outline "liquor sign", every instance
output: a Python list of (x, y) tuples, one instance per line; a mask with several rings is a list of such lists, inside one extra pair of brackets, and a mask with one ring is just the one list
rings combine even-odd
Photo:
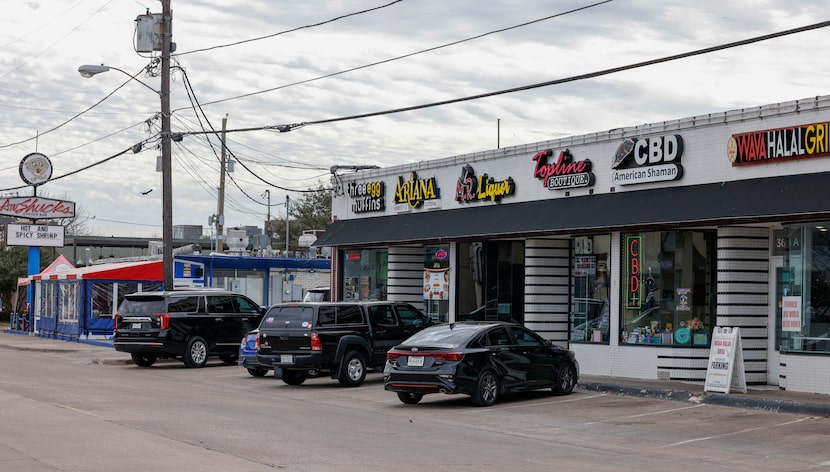
[(31, 219), (39, 219), (70, 218), (75, 216), (75, 203), (71, 202), (38, 197), (11, 197), (9, 198), (0, 198), (0, 215), (5, 215)]
[(769, 163), (796, 159), (817, 157), (830, 155), (830, 123), (815, 123), (805, 125), (735, 134), (730, 137), (727, 143), (727, 157), (733, 166)]
[(7, 224), (6, 245), (11, 246), (48, 247), (64, 247), (65, 229), (63, 226)]
[(499, 203), (503, 197), (514, 195), (516, 186), (514, 181), (511, 176), (504, 180), (498, 181), (484, 173), (476, 178), (475, 171), (471, 165), (467, 164), (462, 168), (462, 172), (457, 182), (456, 189), (455, 200), (460, 203), (488, 200)]
[(630, 138), (623, 141), (616, 151), (612, 165), (614, 170), (612, 178), (615, 185), (630, 185), (677, 180), (681, 178), (683, 173), (681, 162), (684, 147), (683, 138), (679, 135), (667, 135), (647, 138)]

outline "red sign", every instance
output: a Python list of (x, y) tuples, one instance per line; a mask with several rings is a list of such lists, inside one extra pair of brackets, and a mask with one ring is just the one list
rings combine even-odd
[(545, 187), (550, 190), (589, 186), (594, 184), (594, 177), (591, 171), (591, 162), (587, 159), (580, 161), (574, 161), (572, 155), (568, 149), (560, 151), (556, 163), (550, 165), (547, 161), (548, 157), (552, 156), (553, 151), (550, 149), (536, 153), (532, 158), (536, 163), (532, 177), (542, 180)]
[(13, 197), (9, 198), (0, 199), (0, 214), (33, 219), (69, 218), (75, 216), (75, 202), (70, 202), (38, 197)]
[(727, 155), (733, 166), (737, 166), (775, 162), (786, 160), (817, 157), (830, 155), (830, 123), (816, 123), (805, 125), (735, 134), (730, 137), (727, 144)]

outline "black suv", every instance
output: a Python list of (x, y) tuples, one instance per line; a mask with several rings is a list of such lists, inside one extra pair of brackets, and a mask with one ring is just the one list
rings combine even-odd
[(261, 321), (264, 310), (256, 303), (242, 295), (226, 291), (210, 290), (190, 290), (186, 291), (140, 292), (126, 295), (114, 318), (114, 346), (116, 350), (130, 353), (133, 361), (137, 366), (150, 367), (159, 358), (176, 358), (182, 360), (187, 367), (203, 367), (207, 362), (209, 356), (218, 356), (225, 363), (232, 364), (236, 362), (240, 340)]
[(385, 363), (387, 351), (430, 323), (429, 318), (411, 304), (400, 302), (382, 301), (369, 302), (287, 303), (272, 306), (262, 319), (257, 340), (257, 361), (261, 364), (275, 368), (275, 376), (280, 376), (285, 383), (291, 385), (301, 385), (307, 378), (327, 372), (343, 386), (356, 387), (364, 381), (367, 368), (381, 370)]

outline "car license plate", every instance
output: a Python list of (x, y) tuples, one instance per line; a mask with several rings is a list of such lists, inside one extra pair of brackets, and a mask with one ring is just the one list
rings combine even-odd
[(407, 363), (408, 366), (416, 366), (416, 367), (425, 365), (424, 364), (424, 356), (408, 356)]
[(280, 363), (293, 363), (293, 355), (287, 354), (284, 354), (280, 355)]
[(138, 330), (142, 329), (142, 323), (131, 323), (131, 329)]

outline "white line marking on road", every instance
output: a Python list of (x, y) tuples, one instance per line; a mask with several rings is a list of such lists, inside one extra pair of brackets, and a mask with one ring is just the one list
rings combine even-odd
[(774, 424), (767, 426), (752, 428), (726, 433), (720, 435), (697, 438), (661, 446), (663, 448), (672, 447), (714, 439), (761, 430), (795, 424), (805, 420), (808, 418), (800, 418), (795, 420), (782, 423)]
[(79, 413), (89, 416), (98, 418), (98, 415), (91, 412), (75, 408), (69, 406), (56, 403), (52, 402), (50, 402), (51, 405)]

